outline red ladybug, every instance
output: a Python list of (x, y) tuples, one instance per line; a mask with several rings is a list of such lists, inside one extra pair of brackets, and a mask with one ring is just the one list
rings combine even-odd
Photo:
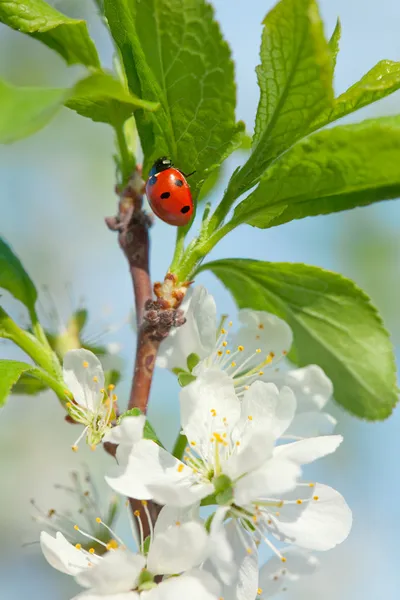
[(188, 224), (193, 214), (194, 208), (190, 187), (183, 173), (177, 169), (173, 168), (171, 160), (166, 157), (160, 157), (154, 164), (149, 174), (149, 177), (146, 183), (146, 194), (152, 209), (159, 218), (170, 225), (181, 226)]

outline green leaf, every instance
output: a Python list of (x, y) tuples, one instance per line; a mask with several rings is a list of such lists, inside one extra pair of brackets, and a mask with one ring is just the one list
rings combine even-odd
[[(148, 420), (146, 420), (143, 433), (143, 437), (153, 441), (160, 446), (164, 447), (157, 435), (154, 429)], [(119, 424), (122, 419), (128, 416), (139, 416), (143, 414), (139, 408), (133, 408), (128, 410), (119, 417)]]
[(340, 20), (338, 17), (334, 31), (328, 43), (329, 48), (332, 56), (333, 68), (337, 67), (336, 66), (337, 57), (339, 50), (339, 44), (341, 36), (341, 25)]
[(272, 227), (296, 219), (345, 210), (400, 196), (400, 117), (388, 117), (352, 125), (337, 127), (319, 132), (300, 142), (277, 161), (268, 171), (254, 192), (236, 207), (231, 226), (246, 222), (256, 227), (265, 228)]
[(256, 118), (255, 131), (253, 139), (253, 152), (245, 165), (233, 176), (227, 193), (235, 198), (255, 184), (272, 161), (295, 142), (306, 134), (311, 123), (320, 112), (330, 106), (333, 102), (332, 73), (333, 68), (331, 51), (324, 36), (322, 23), (315, 0), (281, 0), (269, 13), (264, 21), (261, 50), (261, 64), (257, 69), (258, 80), (261, 94)]
[(35, 315), (35, 305), (37, 298), (37, 292), (35, 286), (23, 267), (19, 259), (5, 241), (0, 238), (0, 287), (10, 292), (13, 296), (27, 307), (31, 315)]
[(113, 125), (117, 123), (123, 123), (131, 117), (134, 110), (140, 109), (154, 111), (158, 105), (153, 102), (149, 102), (136, 97), (123, 87), (121, 83), (105, 72), (97, 72), (82, 80), (77, 83), (74, 88), (70, 98), (65, 103), (67, 107), (74, 110), (82, 116), (92, 119), (93, 121), (107, 123)]
[(41, 129), (54, 117), (64, 104), (78, 113), (95, 121), (107, 123), (113, 125), (120, 125), (132, 116), (134, 110), (138, 109), (153, 110), (157, 108), (156, 104), (139, 99), (124, 89), (121, 83), (105, 72), (96, 72), (81, 80), (70, 89), (54, 89), (27, 87), (16, 87), (0, 80), (0, 143), (11, 143), (34, 133)]
[(29, 87), (16, 87), (0, 80), (0, 143), (10, 143), (28, 136), (36, 132), (45, 126), (56, 114), (59, 111), (67, 97), (67, 93), (65, 89), (50, 89)]
[(187, 358), (187, 365), (188, 369), (190, 372), (190, 374), (200, 361), (200, 357), (195, 353), (191, 353)]
[(89, 35), (85, 21), (69, 18), (42, 0), (0, 0), (0, 22), (16, 30), (29, 35), (43, 43), (62, 56), (68, 64), (82, 64), (89, 67), (98, 67), (100, 64), (95, 45)]
[(293, 330), (298, 364), (304, 366), (313, 363), (319, 364), (333, 381), (336, 401), (353, 414), (371, 420), (383, 419), (389, 416), (398, 399), (397, 393), (395, 361), (389, 337), (376, 310), (365, 293), (351, 281), (335, 273), (302, 264), (272, 263), (241, 259), (230, 259), (213, 262), (203, 266), (201, 270), (210, 269), (232, 293), (239, 307), (273, 312), (286, 321)]
[(191, 383), (196, 380), (196, 376), (192, 375), (191, 373), (183, 372), (178, 375), (178, 382), (181, 387), (185, 387)]
[(30, 370), (32, 366), (26, 363), (10, 360), (0, 360), (0, 408), (4, 405), (13, 385), (17, 382), (22, 373)]
[(237, 144), (237, 134), (243, 130), (243, 124), (235, 125), (235, 97), (234, 68), (229, 48), (222, 36), (210, 5), (202, 0), (104, 0), (105, 14), (114, 39), (121, 53), (130, 89), (136, 95), (160, 103), (160, 109), (152, 114), (138, 112), (136, 120), (144, 155), (144, 173), (147, 173), (153, 161), (163, 155), (169, 156), (182, 171), (187, 173), (197, 170), (191, 179), (191, 186), (194, 191), (209, 174)]
[(32, 376), (28, 372), (22, 374), (19, 379), (14, 385), (12, 389), (12, 393), (18, 395), (35, 395), (39, 393), (48, 389), (48, 386), (42, 381)]
[(395, 62), (388, 60), (382, 60), (376, 65), (357, 82), (346, 91), (334, 100), (333, 107), (326, 110), (321, 113), (310, 126), (310, 131), (314, 131), (323, 126), (377, 101), (387, 96), (400, 89), (400, 62)]

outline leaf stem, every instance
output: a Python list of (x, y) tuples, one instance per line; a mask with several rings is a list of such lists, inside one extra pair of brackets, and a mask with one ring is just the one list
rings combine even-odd
[(116, 136), (117, 145), (119, 152), (119, 166), (121, 171), (122, 181), (122, 186), (126, 186), (132, 173), (132, 172), (136, 165), (135, 159), (133, 155), (129, 150), (125, 135), (124, 128), (124, 124), (120, 122), (116, 121), (114, 125)]
[(184, 245), (186, 234), (187, 233), (186, 228), (182, 227), (177, 227), (177, 231), (175, 247), (174, 253), (170, 268), (169, 270), (172, 272), (176, 270), (181, 260), (184, 253)]

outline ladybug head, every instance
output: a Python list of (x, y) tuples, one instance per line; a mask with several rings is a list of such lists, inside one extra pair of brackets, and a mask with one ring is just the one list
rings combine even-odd
[(165, 157), (158, 158), (154, 163), (150, 172), (150, 175), (156, 174), (160, 172), (168, 169), (172, 166), (172, 162), (168, 157), (164, 156)]

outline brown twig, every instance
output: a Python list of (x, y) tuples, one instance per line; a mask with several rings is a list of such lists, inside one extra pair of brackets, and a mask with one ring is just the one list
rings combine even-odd
[[(152, 288), (149, 269), (149, 228), (152, 222), (142, 209), (143, 183), (140, 172), (136, 168), (127, 186), (120, 194), (117, 216), (105, 219), (109, 228), (118, 232), (119, 244), (127, 259), (133, 284), (136, 310), (136, 318), (138, 335), (134, 371), (128, 409), (137, 408), (146, 414), (157, 352), (161, 342), (168, 334), (172, 326), (180, 326), (185, 320), (179, 306), (187, 289), (176, 289), (176, 283), (173, 277), (168, 274), (163, 284), (155, 284), (156, 300), (152, 300)], [(149, 502), (148, 507), (154, 525), (160, 508), (156, 503)], [(140, 500), (130, 498), (129, 501), (133, 512), (141, 511), (142, 507)], [(105, 448), (110, 454), (115, 455), (115, 447), (111, 444), (104, 444)], [(144, 519), (144, 534), (148, 536), (149, 530)]]

